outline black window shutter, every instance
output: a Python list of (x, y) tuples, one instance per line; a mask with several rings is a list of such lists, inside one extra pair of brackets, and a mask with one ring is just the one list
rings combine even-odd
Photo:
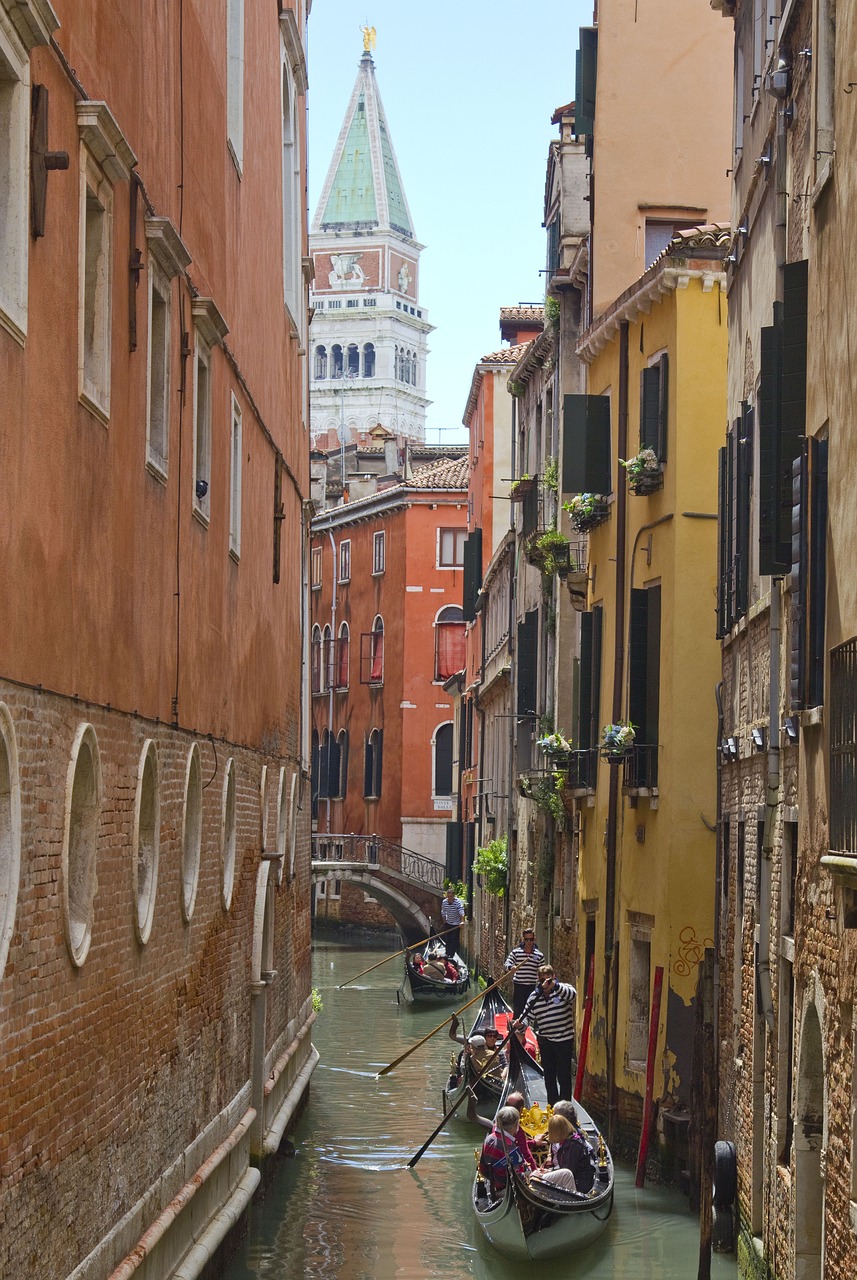
[(805, 435), (806, 395), (807, 304), (808, 279), (806, 259), (783, 266), (783, 277), (781, 395), (781, 419), (778, 440), (777, 472), (778, 498), (776, 511), (775, 556), (786, 572), (791, 562), (792, 470), (794, 459), (800, 455), (800, 439)]
[(791, 619), (790, 650), (790, 705), (797, 710), (805, 705), (804, 692), (804, 682), (806, 667), (806, 636), (805, 632), (807, 596), (808, 560), (808, 442), (804, 439), (800, 456), (793, 461), (792, 520)]
[(807, 657), (806, 701), (808, 706), (820, 706), (824, 701), (826, 582), (827, 485), (828, 481), (828, 441), (814, 439), (810, 439), (810, 499), (811, 503), (809, 540), (810, 574), (808, 594)]
[(646, 743), (647, 712), (648, 615), (649, 593), (646, 589), (631, 589), (630, 596), (629, 638), (629, 675), (628, 708), (629, 718), (636, 731), (638, 744)]
[(364, 786), (363, 791), (364, 797), (371, 797), (373, 794), (374, 766), (374, 744), (371, 735), (366, 740), (364, 754)]
[(651, 748), (643, 762), (646, 772), (645, 785), (652, 786), (657, 784), (658, 768), (660, 678), (661, 606), (661, 586), (647, 588), (648, 602), (647, 615), (646, 670), (646, 717), (644, 731), (644, 740)]
[(521, 507), (521, 534), (523, 538), (537, 531), (539, 525), (540, 503), (540, 490), (538, 485), (533, 485), (525, 495)]
[(536, 709), (537, 683), (537, 668), (538, 614), (536, 610), (527, 612), (523, 621), (517, 627), (517, 713), (519, 717), (534, 716)]
[(575, 108), (575, 133), (579, 136), (591, 136), (594, 132), (594, 122), (596, 95), (597, 55), (597, 28), (580, 28), (580, 44), (576, 59)]
[(588, 492), (607, 496), (612, 490), (611, 471), (610, 402), (609, 396), (566, 395), (563, 400), (563, 445), (562, 492), (571, 494)]
[(383, 765), (383, 730), (378, 730), (376, 738), (375, 757), (375, 777), (376, 789), (373, 794), (380, 797), (382, 793)]
[(592, 674), (591, 683), (592, 687), (591, 700), (592, 710), (591, 719), (592, 731), (589, 745), (593, 748), (598, 746), (601, 728), (600, 719), (600, 703), (602, 660), (603, 632), (603, 607), (599, 605), (593, 608), (592, 613), (593, 620), (592, 629)]
[(668, 450), (668, 403), (669, 397), (668, 356), (666, 352), (661, 355), (659, 365), (659, 374), (658, 436), (655, 451), (661, 463), (666, 461)]
[(738, 485), (735, 496), (737, 545), (736, 550), (736, 594), (737, 616), (744, 616), (749, 605), (750, 547), (752, 477), (754, 417), (753, 408), (745, 402), (742, 406), (742, 416), (736, 427), (740, 432), (737, 442), (737, 469)]
[(342, 736), (340, 747), (339, 782), (339, 796), (344, 799), (347, 795), (348, 777), (349, 747), (349, 736), (348, 731), (345, 731)]
[(776, 478), (777, 439), (779, 416), (781, 343), (782, 339), (781, 304), (775, 304), (775, 324), (761, 329), (760, 358), (760, 377), (758, 407), (759, 457), (759, 572), (764, 575), (782, 573), (788, 567), (778, 561), (776, 555), (776, 513), (778, 502), (778, 488)]
[(326, 730), (322, 736), (320, 756), (319, 793), (320, 798), (329, 798), (331, 794), (330, 783), (331, 741), (331, 734)]
[(728, 606), (728, 614), (731, 627), (740, 615), (738, 604), (738, 584), (739, 578), (738, 553), (738, 508), (737, 495), (740, 489), (738, 473), (738, 441), (740, 420), (737, 420), (727, 434), (727, 505), (729, 521), (729, 562), (727, 574)]
[(482, 528), (476, 528), (469, 533), (464, 543), (463, 586), (463, 599), (462, 604), (464, 620), (468, 622), (475, 620), (478, 593), (482, 583)]
[(463, 869), (462, 862), (462, 823), (458, 821), (450, 821), (446, 827), (446, 877), (450, 880), (461, 882)]
[(660, 366), (656, 365), (641, 370), (640, 419), (640, 449), (649, 448), (657, 452), (659, 443), (660, 379)]
[(730, 515), (728, 508), (727, 459), (727, 448), (723, 447), (718, 450), (718, 569), (716, 637), (720, 639), (727, 633), (731, 625), (729, 610), (728, 570), (730, 559), (729, 543)]
[(580, 618), (581, 623), (577, 745), (582, 750), (589, 749), (592, 745), (592, 691), (593, 623), (594, 613), (583, 613)]

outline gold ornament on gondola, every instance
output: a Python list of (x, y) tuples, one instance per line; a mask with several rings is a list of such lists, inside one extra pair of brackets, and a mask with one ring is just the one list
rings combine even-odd
[(552, 1114), (552, 1108), (549, 1104), (546, 1110), (542, 1110), (539, 1103), (535, 1103), (530, 1107), (524, 1109), (521, 1114), (521, 1126), (526, 1134), (531, 1137), (540, 1137), (546, 1132), (549, 1118)]

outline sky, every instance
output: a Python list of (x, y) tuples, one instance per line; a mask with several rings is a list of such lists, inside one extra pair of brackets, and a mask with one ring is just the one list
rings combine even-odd
[(429, 336), (427, 442), (447, 444), (466, 441), (462, 420), (476, 362), (500, 347), (499, 307), (543, 300), (546, 247), (542, 218), (548, 147), (559, 131), (550, 121), (556, 108), (574, 99), (574, 72), (579, 26), (592, 23), (592, 0), (537, 0), (528, 7), (505, 0), (314, 0), (308, 24), (309, 208), (313, 217), (363, 53), (362, 25), (376, 27), (376, 76), (418, 241), (426, 246), (420, 258), (420, 301), (436, 331)]

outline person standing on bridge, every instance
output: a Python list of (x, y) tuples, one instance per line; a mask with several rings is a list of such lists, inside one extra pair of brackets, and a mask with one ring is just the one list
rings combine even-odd
[(445, 895), (441, 902), (441, 915), (444, 926), (443, 932), (447, 951), (451, 956), (459, 952), (460, 944), (460, 929), (466, 918), (466, 909), (464, 901), (457, 896), (453, 888), (449, 887), (445, 890)]

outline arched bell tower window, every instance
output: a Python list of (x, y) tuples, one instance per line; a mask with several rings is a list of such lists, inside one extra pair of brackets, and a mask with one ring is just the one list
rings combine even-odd
[(314, 375), (317, 380), (324, 380), (327, 376), (327, 348), (321, 344), (315, 347), (315, 360)]
[(373, 343), (370, 342), (363, 345), (363, 376), (368, 378), (375, 376), (375, 348)]
[(341, 345), (335, 343), (331, 348), (331, 378), (342, 378), (343, 374), (343, 353)]

